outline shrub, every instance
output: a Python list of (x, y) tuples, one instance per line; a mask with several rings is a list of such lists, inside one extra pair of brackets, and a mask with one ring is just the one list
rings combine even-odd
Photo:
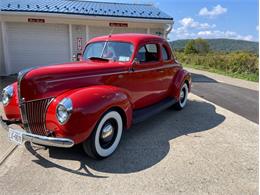
[(185, 54), (205, 54), (209, 52), (209, 45), (208, 41), (200, 38), (199, 39), (191, 40), (187, 43), (184, 50)]
[(253, 75), (254, 79), (248, 79), (258, 81), (258, 75), (259, 71), (258, 64), (258, 55), (252, 53), (242, 52), (237, 52), (221, 53), (213, 52), (205, 54), (196, 54), (192, 53), (188, 54), (181, 52), (176, 52), (176, 54), (178, 61), (182, 63), (187, 65), (191, 65), (196, 68), (196, 67), (208, 70), (217, 71), (223, 72), (229, 75), (237, 75), (241, 78), (247, 77), (247, 75)]

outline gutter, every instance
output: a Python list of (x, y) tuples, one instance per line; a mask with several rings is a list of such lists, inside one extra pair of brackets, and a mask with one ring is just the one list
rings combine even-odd
[(39, 12), (31, 11), (21, 11), (13, 10), (9, 11), (5, 10), (1, 10), (0, 13), (0, 14), (4, 16), (5, 15), (25, 16), (34, 16), (51, 17), (70, 18), (80, 19), (93, 20), (99, 20), (104, 21), (104, 19), (114, 21), (128, 21), (132, 22), (149, 23), (153, 22), (154, 23), (164, 24), (165, 23), (170, 24), (168, 23), (173, 23), (173, 18), (161, 18), (163, 19), (153, 18), (139, 17), (127, 16), (121, 17), (123, 16), (115, 16), (95, 15), (87, 15), (79, 13), (63, 13), (65, 12), (58, 13), (42, 12), (44, 11)]

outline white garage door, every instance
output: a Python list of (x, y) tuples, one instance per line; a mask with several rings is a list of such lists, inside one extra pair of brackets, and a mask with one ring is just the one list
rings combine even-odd
[(68, 25), (54, 24), (40, 24), (18, 23), (7, 23), (8, 46), (9, 52), (11, 74), (16, 73), (25, 68), (36, 66), (47, 65), (56, 63), (60, 63), (69, 61), (69, 34)]

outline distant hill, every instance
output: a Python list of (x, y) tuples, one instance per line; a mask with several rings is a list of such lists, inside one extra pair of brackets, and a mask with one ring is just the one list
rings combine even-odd
[[(256, 53), (260, 52), (259, 51), (258, 44), (260, 43), (256, 42), (248, 41), (229, 39), (205, 39), (209, 42), (210, 48), (213, 51), (226, 51), (224, 52), (232, 51), (246, 51)], [(189, 40), (187, 39), (183, 40), (178, 40), (170, 42), (171, 47), (175, 49), (175, 50), (179, 50), (184, 49), (186, 44)]]

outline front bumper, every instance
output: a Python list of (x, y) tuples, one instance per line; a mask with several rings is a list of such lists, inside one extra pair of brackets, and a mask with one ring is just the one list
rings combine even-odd
[(19, 131), (22, 135), (22, 139), (25, 143), (25, 141), (29, 141), (37, 144), (41, 144), (41, 145), (57, 147), (68, 148), (72, 147), (74, 145), (74, 141), (70, 139), (66, 138), (59, 138), (43, 136), (38, 135), (30, 133), (24, 132), (17, 130), (14, 129), (8, 126), (9, 125), (12, 123), (9, 121), (3, 120), (3, 119), (0, 115), (0, 124), (4, 129), (8, 131), (10, 130)]

